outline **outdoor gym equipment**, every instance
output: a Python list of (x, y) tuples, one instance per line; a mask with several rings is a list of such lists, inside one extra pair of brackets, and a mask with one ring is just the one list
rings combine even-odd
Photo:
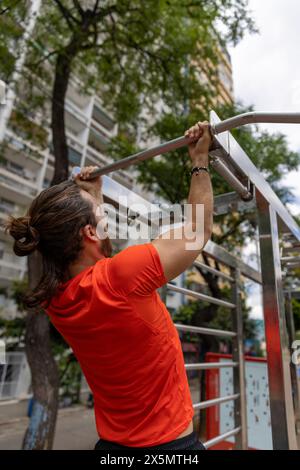
[[(233, 312), (233, 328), (231, 332), (193, 327), (188, 327), (190, 332), (228, 337), (233, 338), (233, 350), (231, 366), (233, 370), (233, 395), (194, 405), (197, 409), (217, 405), (229, 400), (234, 401), (234, 429), (207, 442), (205, 446), (210, 447), (227, 438), (234, 436), (236, 448), (248, 449), (248, 436), (245, 388), (245, 364), (243, 350), (243, 341), (242, 308), (240, 286), (242, 276), (262, 285), (262, 291), (267, 357), (269, 391), (273, 449), (297, 449), (296, 429), (300, 422), (300, 396), (299, 383), (296, 378), (296, 365), (291, 362), (291, 347), (294, 336), (292, 321), (291, 300), (285, 308), (284, 270), (290, 276), (295, 267), (299, 267), (300, 249), (300, 228), (263, 176), (229, 131), (234, 128), (253, 123), (290, 123), (300, 124), (300, 113), (247, 113), (222, 121), (213, 110), (210, 114), (211, 131), (214, 137), (210, 150), (210, 165), (221, 175), (243, 200), (238, 206), (256, 208), (260, 250), (260, 271), (257, 272), (209, 240), (203, 251), (209, 256), (230, 269), (228, 274), (210, 267), (205, 268), (224, 279), (224, 274), (232, 285), (232, 301), (219, 299), (170, 284), (166, 285), (166, 291), (174, 291), (186, 296), (220, 305)], [(189, 145), (192, 140), (183, 136), (171, 141), (143, 151), (98, 169), (90, 175), (90, 179), (119, 170), (173, 150)], [(214, 203), (225, 213), (231, 211), (231, 205), (236, 203), (236, 194), (229, 193), (217, 196)], [(211, 368), (222, 367), (222, 364), (208, 364), (189, 364), (186, 370), (201, 370)], [(177, 325), (178, 329), (187, 331), (187, 327)], [(81, 170), (75, 167), (73, 175)], [(284, 249), (281, 253), (281, 243)]]

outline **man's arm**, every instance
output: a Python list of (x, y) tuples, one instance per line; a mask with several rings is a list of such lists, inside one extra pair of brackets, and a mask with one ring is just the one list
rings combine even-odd
[[(168, 281), (173, 279), (190, 267), (194, 261), (196, 259), (211, 236), (213, 225), (213, 195), (209, 172), (201, 170), (198, 174), (192, 174), (188, 202), (191, 206), (192, 215), (190, 219), (181, 227), (170, 230), (168, 233), (160, 236), (152, 242), (159, 254), (164, 273)], [(206, 121), (205, 123), (199, 123), (187, 131), (185, 135), (189, 137), (194, 137), (196, 143), (189, 145), (189, 151), (193, 167), (208, 167), (208, 155), (211, 138), (209, 130), (209, 125)], [(197, 220), (196, 213), (196, 209), (197, 205), (203, 205), (204, 209), (204, 220)], [(194, 238), (189, 238), (188, 231), (194, 231)], [(196, 245), (192, 250), (186, 248), (193, 243)], [(203, 240), (202, 244), (196, 243), (199, 239)]]

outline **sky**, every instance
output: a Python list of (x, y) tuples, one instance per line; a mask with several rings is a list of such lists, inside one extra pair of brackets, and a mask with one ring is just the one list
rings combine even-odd
[[(256, 24), (259, 30), (259, 34), (247, 34), (243, 40), (234, 48), (228, 49), (232, 58), (235, 98), (247, 105), (253, 105), (255, 111), (278, 112), (300, 112), (300, 62), (299, 58), (300, 32), (300, 0), (249, 0), (249, 7)], [(286, 134), (291, 150), (300, 151), (300, 125), (275, 125), (268, 124), (260, 126), (274, 132), (280, 132)], [(300, 214), (300, 186), (299, 182), (300, 171), (291, 173), (285, 180), (285, 184), (293, 188), (296, 199), (295, 203), (289, 206), (292, 213)]]
[[(276, 112), (300, 112), (300, 0), (249, 0), (249, 6), (260, 33), (251, 35), (247, 34), (243, 40), (234, 48), (229, 49), (232, 60), (235, 96), (236, 100), (242, 101), (246, 105), (253, 105), (255, 111)], [(272, 132), (281, 132), (285, 134), (291, 149), (300, 152), (300, 125), (273, 125), (260, 125)], [(296, 198), (295, 202), (288, 207), (293, 214), (300, 214), (300, 170), (287, 176), (284, 183), (292, 188)], [(262, 318), (261, 292), (259, 287), (251, 282), (247, 303), (252, 309), (251, 318)]]

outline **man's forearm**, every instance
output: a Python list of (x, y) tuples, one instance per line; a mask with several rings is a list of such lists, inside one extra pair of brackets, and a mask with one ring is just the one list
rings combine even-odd
[[(188, 204), (192, 205), (192, 218), (191, 222), (194, 230), (196, 232), (204, 231), (205, 238), (210, 238), (213, 226), (213, 193), (210, 175), (207, 171), (201, 170), (198, 175), (194, 174), (191, 178), (191, 182), (188, 200)], [(193, 161), (193, 167), (208, 167), (208, 156), (204, 155), (199, 157), (199, 159)], [(204, 227), (202, 221), (197, 220), (197, 213), (196, 209), (197, 205), (204, 205)]]

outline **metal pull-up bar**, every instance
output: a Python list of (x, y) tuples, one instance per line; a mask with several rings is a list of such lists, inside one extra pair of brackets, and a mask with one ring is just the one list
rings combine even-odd
[[(175, 139), (151, 148), (147, 149), (105, 166), (96, 170), (90, 175), (90, 179), (97, 177), (95, 176), (105, 175), (114, 171), (126, 168), (132, 164), (136, 164), (149, 159), (189, 145), (194, 140), (184, 136)], [(232, 129), (253, 123), (281, 123), (300, 124), (300, 113), (266, 113), (250, 112), (236, 116), (216, 124), (211, 124), (211, 131), (213, 135), (216, 135)], [(211, 147), (211, 151), (217, 148), (217, 143), (213, 140)], [(76, 174), (78, 171), (76, 167), (73, 174)]]
[(230, 118), (212, 126), (212, 130), (213, 134), (219, 134), (223, 132), (249, 124), (260, 123), (268, 123), (291, 124), (300, 124), (300, 113), (273, 113), (253, 112), (249, 112)]

